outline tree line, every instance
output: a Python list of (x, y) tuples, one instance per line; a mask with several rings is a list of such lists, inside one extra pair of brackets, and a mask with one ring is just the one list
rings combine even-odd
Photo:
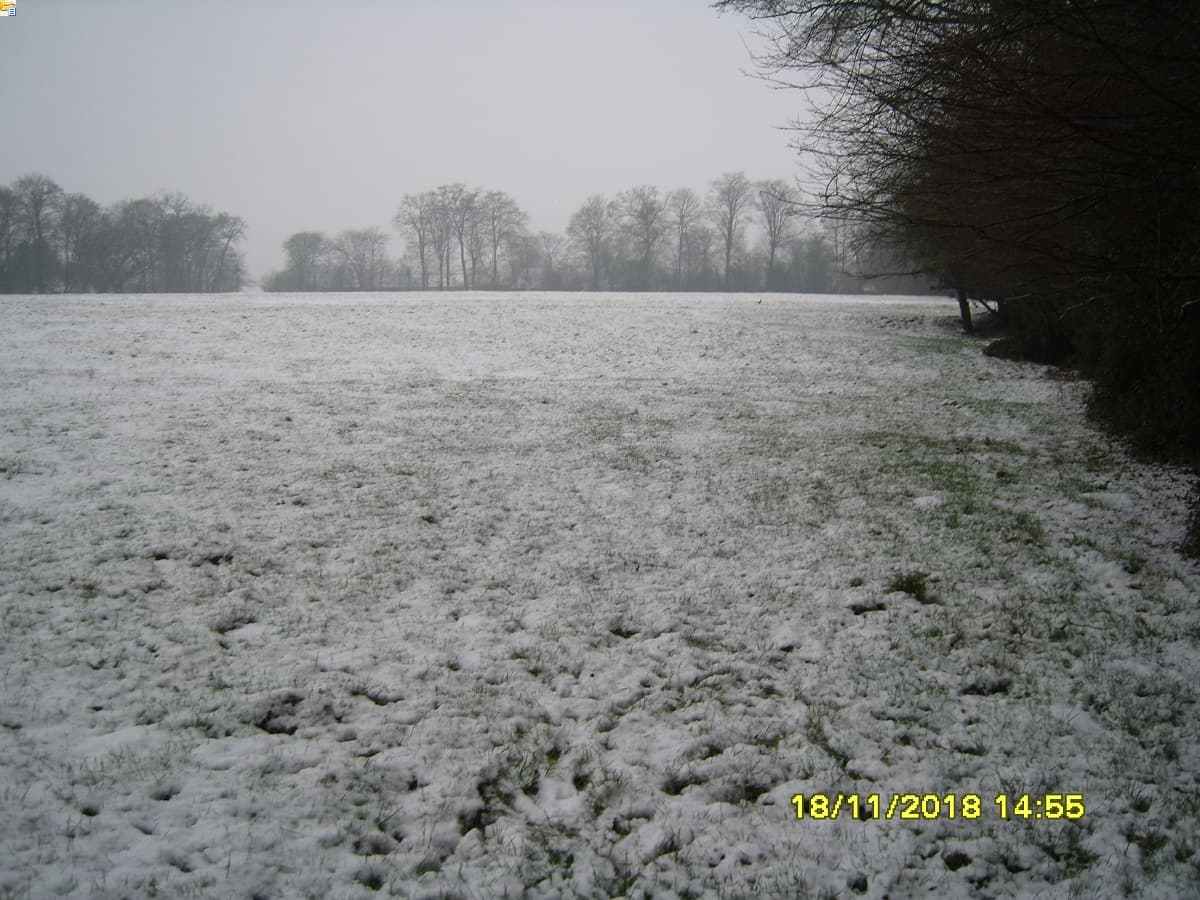
[[(276, 291), (413, 289), (418, 290), (763, 290), (826, 292), (863, 289), (863, 281), (847, 273), (878, 264), (878, 248), (852, 247), (837, 226), (822, 228), (798, 215), (794, 188), (784, 180), (753, 181), (736, 171), (716, 178), (703, 196), (688, 187), (666, 192), (648, 184), (631, 188), (611, 198), (598, 194), (588, 197), (573, 214), (564, 233), (530, 230), (528, 216), (508, 193), (455, 183), (403, 196), (391, 223), (404, 241), (404, 252), (394, 260), (387, 255), (388, 235), (380, 228), (350, 229), (330, 238), (319, 231), (301, 231), (284, 241), (285, 268), (266, 277), (263, 288)], [(900, 277), (871, 289), (923, 290), (929, 280)]]
[[(454, 184), (403, 196), (391, 223), (403, 239), (403, 252), (394, 259), (388, 253), (389, 234), (377, 226), (346, 230), (330, 238), (318, 231), (298, 231), (284, 241), (285, 268), (264, 278), (263, 288), (276, 291), (358, 291), (454, 289), (525, 290), (770, 290), (816, 293), (870, 290), (921, 291), (929, 280), (902, 276), (871, 282), (854, 273), (895, 269), (885, 247), (852, 243), (839, 223), (820, 223), (799, 214), (794, 188), (781, 179), (754, 182), (737, 171), (714, 179), (704, 196), (687, 187), (668, 192), (643, 184), (609, 198), (599, 194), (588, 197), (572, 216), (564, 233), (530, 230), (528, 216), (508, 193)], [(68, 193), (46, 175), (29, 174), (0, 189), (0, 293), (95, 292), (202, 292), (239, 290), (247, 280), (242, 249), (247, 227), (242, 218), (194, 203), (181, 193), (164, 192), (103, 207), (82, 193)]]
[(65, 192), (54, 180), (41, 174), (28, 174), (7, 186), (0, 186), (0, 293), (88, 292), (195, 292), (240, 290), (245, 274), (240, 245), (247, 231), (241, 218), (194, 203), (181, 194), (169, 193), (119, 202), (105, 209), (84, 194)]
[[(761, 60), (765, 77), (810, 91), (811, 116), (797, 127), (797, 145), (812, 160), (822, 188), (810, 202), (820, 215), (848, 226), (857, 240), (889, 243), (959, 296), (964, 327), (971, 330), (973, 303), (995, 311), (1011, 335), (1002, 351), (1045, 362), (1069, 362), (1094, 381), (1093, 412), (1147, 449), (1200, 462), (1200, 105), (1200, 4), (1189, 0), (722, 0), (715, 7), (740, 11), (757, 21), (770, 43)], [(1200, 551), (1200, 508), (1192, 536)]]

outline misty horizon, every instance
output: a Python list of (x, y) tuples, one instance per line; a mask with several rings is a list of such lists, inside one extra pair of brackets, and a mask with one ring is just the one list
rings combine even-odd
[(799, 112), (800, 99), (749, 76), (756, 39), (750, 22), (710, 10), (706, 3), (610, 4), (523, 2), (459, 5), (453, 13), (426, 2), (395, 7), (366, 0), (323, 12), (320, 5), (264, 3), (195, 7), (181, 4), (24, 2), (0, 26), (0, 75), (8, 87), (0, 104), (8, 128), (0, 184), (37, 172), (105, 206), (166, 191), (246, 220), (243, 249), (248, 277), (258, 281), (283, 266), (283, 240), (296, 231), (383, 228), (394, 251), (403, 246), (391, 223), (403, 195), (457, 182), (507, 192), (529, 213), (529, 230), (563, 232), (576, 209), (592, 194), (612, 195), (642, 184), (702, 191), (723, 171), (745, 171), (753, 178), (793, 178), (797, 161), (785, 129)]

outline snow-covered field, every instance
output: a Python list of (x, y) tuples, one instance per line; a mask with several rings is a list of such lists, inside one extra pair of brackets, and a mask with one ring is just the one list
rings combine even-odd
[[(435, 295), (44, 297), (0, 300), (0, 897), (1023, 896), (1196, 896), (1200, 875), (1200, 572), (1179, 557), (1189, 480), (1181, 473), (1135, 463), (1082, 420), (1083, 387), (1037, 367), (988, 358), (956, 332), (953, 303), (932, 300), (709, 295)], [(1018, 816), (1021, 795), (1082, 794), (1082, 818), (1036, 818), (1079, 809), (1052, 797)], [(813, 818), (823, 807), (792, 798), (827, 793), (838, 818)]]

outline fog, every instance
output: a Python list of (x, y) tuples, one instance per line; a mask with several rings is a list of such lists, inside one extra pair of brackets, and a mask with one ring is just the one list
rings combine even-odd
[(583, 2), (536, 0), (465, 2), (232, 2), (18, 0), (15, 17), (0, 19), (0, 184), (36, 171), (105, 205), (165, 189), (244, 218), (249, 226), (244, 252), (253, 279), (282, 264), (281, 242), (293, 231), (389, 226), (401, 196), (452, 181), (507, 192), (529, 213), (531, 229), (561, 230), (589, 193), (613, 193), (642, 183), (702, 190), (722, 171), (745, 170), (751, 178), (792, 177), (797, 167), (785, 128), (800, 110), (800, 97), (749, 76), (758, 39), (744, 17), (717, 14), (702, 0)]

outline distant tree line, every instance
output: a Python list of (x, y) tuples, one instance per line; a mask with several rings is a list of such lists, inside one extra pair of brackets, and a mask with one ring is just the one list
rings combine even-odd
[(0, 189), (0, 293), (91, 292), (187, 292), (236, 291), (241, 287), (245, 272), (239, 247), (245, 235), (245, 223), (238, 217), (196, 205), (181, 194), (163, 194), (120, 202), (105, 209), (84, 194), (67, 192), (45, 175), (29, 174)]
[(665, 193), (646, 185), (630, 188), (611, 198), (598, 194), (587, 198), (572, 216), (564, 234), (528, 229), (529, 217), (508, 193), (453, 184), (402, 197), (392, 222), (403, 240), (404, 250), (395, 260), (386, 255), (387, 236), (379, 227), (344, 231), (331, 238), (318, 231), (297, 232), (284, 241), (285, 268), (265, 278), (264, 289), (279, 291), (342, 290), (603, 290), (624, 291), (698, 290), (828, 292), (865, 289), (921, 291), (931, 284), (927, 277), (898, 276), (884, 282), (866, 282), (850, 273), (869, 268), (897, 268), (878, 258), (884, 248), (850, 244), (838, 226), (825, 228), (799, 215), (793, 188), (784, 180), (752, 181), (737, 171), (715, 179), (704, 196), (687, 187)]
[[(973, 301), (995, 310), (1011, 330), (1005, 351), (1046, 362), (1069, 361), (1094, 381), (1093, 411), (1147, 449), (1200, 461), (1200, 44), (1200, 5), (1191, 0), (869, 0), (722, 0), (715, 6), (742, 11), (760, 23), (771, 44), (762, 61), (767, 75), (791, 86), (820, 88), (812, 117), (798, 126), (798, 144), (817, 160), (825, 190), (815, 201), (821, 215), (850, 227), (859, 240), (890, 243), (959, 296), (964, 326), (971, 329)], [(1192, 537), (1200, 550), (1200, 510)]]

